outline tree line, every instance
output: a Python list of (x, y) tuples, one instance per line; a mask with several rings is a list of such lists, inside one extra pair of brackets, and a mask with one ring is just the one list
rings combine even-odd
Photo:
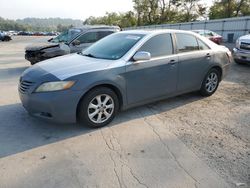
[(56, 18), (31, 18), (19, 19), (15, 21), (13, 20), (5, 19), (0, 17), (0, 30), (7, 31), (11, 30), (18, 31), (58, 31), (60, 32), (65, 30), (70, 27), (78, 27), (82, 26), (83, 21), (81, 20), (68, 19)]
[(227, 18), (241, 16), (246, 16), (250, 15), (250, 0), (214, 0), (212, 6), (208, 8), (203, 0), (133, 0), (134, 10), (123, 13), (107, 13), (101, 17), (90, 17), (85, 20), (84, 24), (109, 24), (119, 25), (122, 27), (127, 27), (147, 25), (187, 22), (208, 19), (214, 19)]
[(215, 0), (210, 8), (207, 7), (202, 0), (133, 0), (133, 10), (124, 13), (108, 12), (103, 16), (99, 17), (95, 17), (91, 16), (83, 21), (79, 20), (55, 18), (42, 19), (34, 18), (17, 19), (16, 21), (12, 20), (4, 19), (0, 17), (0, 30), (32, 31), (58, 31), (60, 32), (70, 27), (77, 26), (82, 26), (82, 24), (96, 25), (97, 24), (114, 25), (118, 25), (123, 28), (126, 27), (159, 24), (187, 22), (208, 19), (216, 19), (250, 15), (250, 0)]

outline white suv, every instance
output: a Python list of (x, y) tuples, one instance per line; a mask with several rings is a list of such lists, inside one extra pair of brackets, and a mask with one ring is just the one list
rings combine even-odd
[(236, 46), (233, 50), (233, 56), (236, 63), (249, 63), (250, 65), (250, 34), (247, 35), (239, 37), (236, 42)]

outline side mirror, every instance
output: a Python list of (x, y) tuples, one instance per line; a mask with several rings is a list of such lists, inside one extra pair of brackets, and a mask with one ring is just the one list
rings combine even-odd
[(148, 52), (142, 51), (138, 51), (140, 52), (136, 52), (136, 53), (133, 57), (134, 60), (137, 61), (144, 61), (152, 59), (151, 58), (151, 54)]
[(79, 40), (76, 40), (71, 43), (73, 44), (71, 45), (76, 46), (81, 44)]

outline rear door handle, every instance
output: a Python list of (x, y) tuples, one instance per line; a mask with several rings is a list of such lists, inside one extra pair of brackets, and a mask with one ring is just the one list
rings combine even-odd
[(206, 56), (208, 58), (212, 57), (211, 56), (210, 53), (207, 53)]

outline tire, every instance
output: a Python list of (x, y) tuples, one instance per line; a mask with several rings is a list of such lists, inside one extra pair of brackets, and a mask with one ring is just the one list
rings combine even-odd
[(37, 63), (36, 61), (30, 61), (30, 64), (33, 65)]
[(221, 79), (221, 75), (219, 71), (217, 69), (213, 68), (212, 68), (206, 75), (202, 83), (201, 89), (200, 90), (200, 94), (203, 96), (210, 96), (214, 94), (217, 89), (219, 85), (219, 83)]
[(12, 39), (8, 36), (4, 36), (3, 41), (10, 41)]
[[(98, 87), (89, 91), (83, 98), (80, 102), (78, 108), (77, 116), (80, 123), (80, 124), (94, 128), (97, 128), (105, 126), (108, 124), (113, 120), (119, 109), (119, 102), (118, 98), (116, 94), (112, 89), (105, 87)], [(106, 99), (107, 101), (104, 100)], [(112, 106), (113, 103), (113, 108)]]
[(235, 59), (234, 58), (235, 63), (241, 65), (245, 63), (239, 60)]

